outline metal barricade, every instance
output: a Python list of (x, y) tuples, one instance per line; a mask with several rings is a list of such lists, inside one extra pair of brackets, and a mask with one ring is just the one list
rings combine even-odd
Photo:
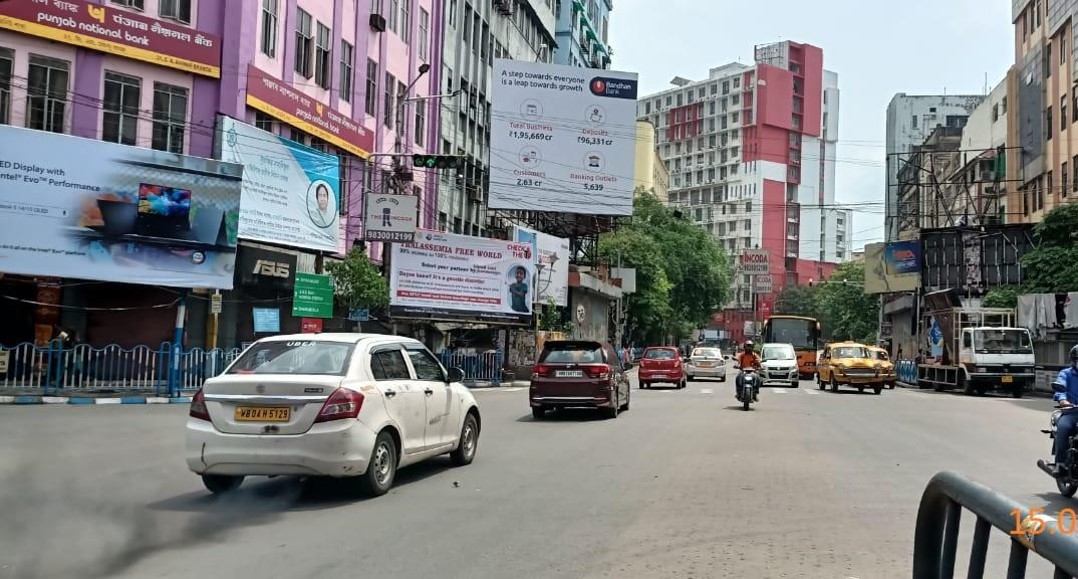
[(1025, 578), (1027, 559), (1031, 551), (1055, 566), (1055, 579), (1078, 576), (1078, 539), (1073, 535), (1074, 529), (1062, 529), (1062, 523), (1051, 519), (1041, 519), (1043, 527), (1025, 526), (1028, 531), (1025, 535), (1012, 535), (1016, 528), (1015, 512), (1028, 515), (1029, 509), (1009, 498), (987, 487), (952, 472), (937, 473), (929, 482), (922, 496), (917, 516), (914, 545), (913, 574), (914, 579), (948, 579), (953, 578), (958, 547), (959, 527), (963, 509), (971, 511), (976, 518), (967, 577), (983, 578), (991, 531), (994, 527), (1008, 537), (1010, 545), (1008, 579)]
[(447, 368), (459, 368), (464, 371), (466, 385), (474, 386), (480, 383), (489, 383), (494, 386), (498, 386), (502, 383), (503, 363), (502, 353), (498, 352), (474, 353), (467, 353), (456, 350), (443, 350), (440, 355), (441, 363)]
[(912, 360), (901, 360), (896, 363), (896, 369), (898, 381), (913, 386), (917, 386), (917, 368), (915, 364)]
[(174, 350), (168, 341), (156, 347), (142, 345), (126, 348), (115, 344), (99, 347), (82, 344), (66, 347), (60, 340), (44, 345), (25, 343), (7, 348), (0, 348), (0, 394), (50, 395), (55, 394), (72, 395), (102, 393), (150, 393), (173, 396), (197, 390), (205, 380), (219, 374), (242, 353), (239, 348), (206, 350), (199, 348), (178, 352), (179, 360), (173, 373)]

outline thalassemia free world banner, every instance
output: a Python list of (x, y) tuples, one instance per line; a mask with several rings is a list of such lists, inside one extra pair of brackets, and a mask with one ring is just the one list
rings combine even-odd
[(444, 233), (435, 231), (419, 230), (414, 245), (394, 244), (392, 248), (390, 289), (392, 306), (490, 314), (507, 314), (513, 316), (529, 316), (532, 312), (533, 297), (534, 261), (531, 244)]
[(339, 249), (340, 225), (339, 160), (335, 156), (323, 153), (222, 115), (219, 119), (219, 157), (223, 160), (244, 165), (244, 179), (239, 227), (239, 238), (315, 250), (335, 254)]
[(242, 167), (235, 164), (47, 132), (0, 125), (0, 251), (0, 272), (24, 275), (49, 276), (175, 287), (232, 289), (233, 285)]

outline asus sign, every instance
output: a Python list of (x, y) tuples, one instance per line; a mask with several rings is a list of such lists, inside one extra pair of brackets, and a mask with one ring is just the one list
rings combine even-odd
[(239, 256), (237, 268), (238, 278), (238, 283), (250, 289), (266, 289), (287, 292), (293, 288), (297, 263), (297, 259), (295, 255), (288, 253), (244, 246), (240, 246), (239, 251)]

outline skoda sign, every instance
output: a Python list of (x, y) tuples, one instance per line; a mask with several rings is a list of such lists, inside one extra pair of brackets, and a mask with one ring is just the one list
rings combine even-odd
[(747, 274), (765, 274), (769, 273), (769, 254), (768, 250), (754, 249), (756, 250), (744, 250), (741, 255), (740, 260), (740, 268), (742, 273)]

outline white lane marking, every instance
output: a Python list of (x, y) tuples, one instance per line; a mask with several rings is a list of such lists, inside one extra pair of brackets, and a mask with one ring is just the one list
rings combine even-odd
[(789, 391), (785, 388), (773, 388), (772, 391), (777, 394), (785, 394)]
[(803, 389), (804, 392), (808, 394), (814, 394), (812, 395), (819, 394), (819, 392), (818, 390), (808, 389)]
[(713, 394), (713, 390), (708, 388), (703, 388), (699, 390), (701, 394)]
[(496, 387), (494, 388), (479, 388), (473, 389), (473, 392), (514, 392), (526, 389), (525, 387)]

